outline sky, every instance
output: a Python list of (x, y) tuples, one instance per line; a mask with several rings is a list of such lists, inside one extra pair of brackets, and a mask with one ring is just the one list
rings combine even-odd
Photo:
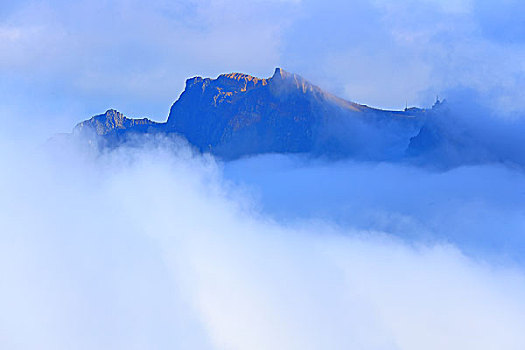
[(6, 0), (0, 6), (0, 109), (16, 126), (29, 119), (35, 133), (41, 137), (54, 132), (68, 132), (78, 122), (113, 107), (132, 117), (147, 117), (164, 122), (171, 105), (183, 90), (185, 79), (196, 75), (211, 77), (227, 72), (239, 71), (261, 77), (271, 76), (275, 67), (279, 66), (303, 76), (327, 90), (350, 100), (381, 108), (403, 109), (406, 104), (423, 107), (430, 107), (438, 96), (447, 97), (451, 90), (461, 88), (472, 89), (493, 108), (515, 119), (525, 108), (523, 92), (525, 43), (523, 39), (524, 5), (519, 0), (491, 1), (456, 0), (392, 1), (377, 0), (335, 1), (300, 0), (238, 1), (234, 0), (174, 1), (159, 0), (147, 1), (48, 1)]
[[(387, 0), (327, 1), (301, 0), (238, 1), (230, 0), (178, 1), (44, 1), (0, 1), (0, 311), (0, 343), (3, 349), (393, 349), (525, 349), (525, 156), (521, 142), (525, 121), (525, 3), (515, 0), (489, 1)], [(278, 66), (301, 75), (335, 95), (375, 107), (401, 109), (407, 104), (429, 108), (438, 96), (448, 100), (453, 112), (430, 124), (463, 142), (465, 153), (444, 152), (442, 156), (461, 160), (443, 168), (408, 163), (346, 160), (333, 161), (286, 155), (262, 155), (227, 163), (196, 151), (185, 140), (155, 136), (102, 153), (78, 139), (46, 142), (55, 133), (70, 132), (76, 123), (114, 107), (128, 116), (165, 120), (170, 107), (184, 88), (184, 79), (197, 75), (211, 77), (233, 70), (268, 78)]]

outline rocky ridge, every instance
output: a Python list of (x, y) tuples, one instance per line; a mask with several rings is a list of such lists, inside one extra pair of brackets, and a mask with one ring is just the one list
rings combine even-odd
[(234, 159), (248, 155), (266, 153), (307, 153), (332, 157), (348, 157), (384, 160), (402, 157), (406, 153), (411, 139), (418, 134), (426, 118), (431, 114), (432, 110), (413, 108), (402, 111), (391, 111), (376, 109), (339, 98), (310, 83), (299, 75), (287, 72), (278, 67), (270, 78), (259, 78), (240, 73), (223, 74), (214, 79), (199, 77), (187, 79), (184, 91), (172, 106), (166, 122), (157, 123), (147, 119), (130, 119), (113, 109), (78, 124), (73, 131), (77, 134), (90, 134), (105, 146), (115, 146), (128, 141), (130, 135), (158, 133), (181, 136), (202, 152), (208, 152), (225, 159)]

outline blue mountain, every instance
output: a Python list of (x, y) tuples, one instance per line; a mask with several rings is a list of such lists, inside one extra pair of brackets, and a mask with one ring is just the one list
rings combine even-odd
[(215, 79), (196, 77), (188, 79), (184, 91), (172, 106), (166, 122), (159, 123), (146, 119), (130, 119), (113, 109), (78, 124), (73, 133), (95, 138), (101, 147), (114, 147), (127, 142), (139, 134), (161, 134), (169, 136), (182, 136), (201, 152), (208, 152), (224, 159), (234, 159), (249, 155), (265, 153), (304, 153), (335, 158), (350, 157), (361, 159), (386, 160), (403, 158), (408, 154), (417, 155), (417, 149), (410, 150), (411, 143), (417, 145), (426, 143), (417, 139), (425, 122), (433, 113), (433, 109), (410, 108), (403, 111), (382, 110), (348, 101), (333, 95), (312, 84), (300, 76), (277, 68), (272, 77), (263, 79), (240, 73), (222, 74)]

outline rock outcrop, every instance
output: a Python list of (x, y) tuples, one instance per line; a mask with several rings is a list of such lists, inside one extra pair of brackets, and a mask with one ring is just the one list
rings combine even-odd
[(148, 127), (158, 125), (159, 123), (154, 122), (146, 118), (138, 119), (133, 119), (125, 117), (122, 113), (112, 109), (110, 109), (103, 114), (95, 116), (88, 120), (77, 124), (73, 132), (76, 133), (81, 133), (87, 130), (93, 131), (100, 136), (105, 136), (119, 130), (131, 130), (129, 129), (148, 131)]

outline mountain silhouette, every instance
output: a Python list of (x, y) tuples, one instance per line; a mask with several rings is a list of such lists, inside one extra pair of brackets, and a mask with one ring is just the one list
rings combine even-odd
[(184, 91), (172, 106), (166, 122), (159, 123), (146, 119), (130, 119), (113, 109), (78, 124), (74, 130), (74, 134), (83, 134), (96, 139), (104, 147), (114, 147), (126, 142), (138, 134), (157, 134), (182, 136), (201, 152), (208, 152), (224, 159), (234, 159), (249, 155), (267, 153), (306, 153), (336, 158), (349, 156), (360, 159), (388, 160), (404, 157), (413, 137), (417, 136), (432, 110), (412, 108), (401, 111), (392, 111), (377, 109), (345, 100), (322, 90), (298, 75), (276, 68), (272, 77), (263, 79), (240, 73), (222, 74), (215, 79), (198, 77), (188, 78)]

